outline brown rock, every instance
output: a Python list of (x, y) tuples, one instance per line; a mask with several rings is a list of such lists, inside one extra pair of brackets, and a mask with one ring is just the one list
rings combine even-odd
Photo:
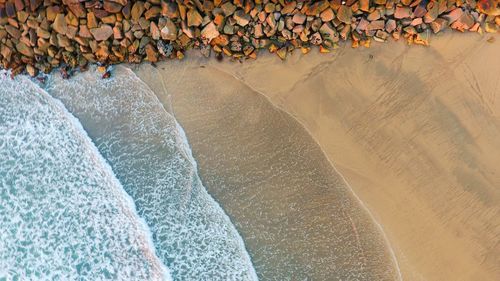
[(79, 32), (79, 36), (83, 38), (92, 38), (92, 33), (91, 35), (90, 31), (86, 25), (80, 25)]
[(161, 8), (157, 6), (155, 6), (146, 10), (145, 14), (144, 12), (144, 17), (148, 20), (159, 16), (161, 13)]
[(418, 32), (414, 39), (414, 43), (421, 45), (428, 46), (429, 46), (429, 33), (427, 29), (426, 31), (419, 33)]
[(112, 36), (113, 34), (113, 29), (111, 26), (104, 24), (97, 28), (90, 29), (90, 31), (96, 41), (102, 41), (106, 40)]
[(230, 2), (225, 2), (221, 7), (222, 10), (225, 15), (228, 16), (232, 15), (235, 12), (236, 8), (237, 7)]
[(121, 40), (123, 37), (121, 29), (117, 26), (113, 27), (113, 38), (116, 40)]
[(167, 17), (171, 19), (175, 19), (175, 18), (179, 17), (179, 12), (177, 8), (177, 4), (173, 2), (162, 1), (161, 4), (162, 9), (161, 12), (162, 15)]
[(77, 17), (70, 11), (67, 11), (67, 13), (65, 17), (65, 20), (68, 25), (74, 26), (78, 26), (79, 22)]
[(46, 8), (46, 16), (48, 21), (53, 22), (58, 13), (60, 13), (61, 10), (59, 6), (50, 6)]
[(297, 4), (296, 1), (292, 1), (292, 2), (285, 4), (285, 5), (281, 10), (281, 14), (285, 15), (288, 14), (292, 13), (295, 9)]
[(217, 29), (216, 25), (212, 22), (208, 23), (201, 32), (201, 37), (207, 39), (209, 43), (210, 42), (215, 38), (219, 36), (220, 34)]
[(26, 67), (26, 70), (29, 76), (34, 77), (38, 74), (38, 70), (33, 66), (28, 64)]
[(203, 20), (202, 16), (199, 13), (196, 9), (190, 9), (187, 14), (187, 24), (189, 27), (194, 26), (200, 26)]
[(387, 21), (385, 26), (385, 30), (390, 33), (395, 30), (397, 25), (396, 26), (396, 21), (392, 19), (391, 19)]
[(430, 23), (436, 19), (438, 17), (439, 13), (439, 7), (438, 3), (434, 2), (432, 2), (428, 5), (432, 5), (424, 16), (424, 22), (426, 23)]
[(13, 18), (16, 16), (16, 11), (15, 6), (13, 2), (7, 2), (5, 6), (6, 14), (8, 17)]
[(14, 2), (16, 10), (19, 11), (25, 10), (24, 9), (25, 6), (23, 0), (15, 0)]
[(107, 24), (114, 25), (116, 21), (116, 16), (113, 14), (110, 15), (106, 17), (101, 18), (101, 22)]
[(407, 7), (402, 7), (398, 6), (395, 11), (394, 16), (397, 19), (410, 18), (412, 13), (411, 8)]
[(104, 2), (103, 9), (110, 13), (116, 13), (120, 12), (123, 7), (121, 4), (108, 0), (104, 0)]
[(370, 4), (369, 6), (370, 0), (359, 0), (359, 8), (361, 11), (368, 12), (370, 9)]
[(385, 28), (385, 24), (384, 20), (376, 20), (378, 21), (373, 21), (368, 25), (367, 30), (376, 30), (383, 29)]
[(361, 18), (357, 26), (356, 25), (356, 30), (359, 31), (365, 31), (367, 28), (370, 22), (364, 18)]
[(162, 28), (160, 34), (163, 40), (170, 40), (172, 41), (177, 39), (177, 28), (173, 21), (169, 19), (167, 19), (166, 25)]
[(327, 8), (327, 9), (320, 13), (320, 17), (323, 22), (328, 22), (334, 19), (335, 16), (333, 10), (331, 8)]
[(343, 5), (342, 4), (339, 8), (337, 15), (337, 17), (340, 21), (344, 23), (349, 24), (351, 23), (352, 13), (352, 11), (350, 7)]
[(251, 19), (250, 15), (246, 14), (243, 10), (239, 9), (234, 13), (233, 17), (236, 21), (237, 24), (244, 27), (245, 26), (249, 23)]
[(299, 12), (300, 13), (295, 14), (292, 18), (292, 21), (296, 24), (303, 24), (305, 21), (307, 17), (307, 16)]
[(67, 22), (66, 22), (64, 14), (60, 13), (56, 15), (52, 28), (57, 32), (61, 34), (66, 34), (67, 30)]
[(415, 26), (422, 24), (423, 22), (422, 18), (416, 18), (412, 20), (410, 24), (410, 25)]
[(144, 12), (145, 11), (144, 2), (140, 1), (136, 1), (132, 7), (131, 12), (131, 16), (134, 21), (138, 21)]
[(158, 53), (154, 46), (150, 44), (149, 44), (147, 45), (146, 45), (145, 49), (148, 61), (154, 63), (158, 61)]
[(37, 36), (41, 38), (48, 39), (50, 38), (50, 32), (41, 28), (42, 27), (38, 27), (36, 30)]
[(381, 15), (380, 12), (381, 11), (377, 9), (375, 10), (371, 13), (368, 15), (367, 20), (372, 21), (380, 19)]
[(309, 39), (309, 41), (312, 43), (310, 44), (316, 45), (320, 45), (323, 41), (323, 40), (320, 33), (319, 32), (315, 32), (317, 33), (312, 34)]
[(155, 40), (159, 40), (160, 36), (160, 31), (158, 27), (154, 21), (152, 23), (151, 21), (150, 28), (151, 38)]
[(436, 33), (437, 33), (445, 28), (448, 24), (447, 20), (443, 18), (437, 18), (436, 20), (430, 23), (431, 28), (435, 34)]
[(34, 56), (33, 49), (31, 48), (23, 42), (21, 41), (17, 43), (16, 46), (17, 51), (25, 56), (29, 57), (33, 57)]
[(255, 38), (259, 38), (263, 36), (264, 35), (262, 27), (262, 24), (257, 24), (254, 28), (254, 36)]
[(63, 3), (67, 5), (68, 9), (78, 18), (85, 18), (86, 14), (86, 10), (83, 5), (79, 0), (63, 0)]
[(281, 60), (285, 60), (288, 52), (286, 47), (281, 47), (283, 48), (278, 49), (276, 52), (278, 56)]
[(93, 12), (89, 12), (87, 15), (87, 27), (90, 29), (99, 27), (98, 26), (97, 20)]
[(447, 14), (442, 16), (445, 19), (450, 23), (452, 23), (457, 20), (462, 16), (463, 12), (464, 11), (460, 8), (455, 8)]
[(40, 6), (43, 2), (43, 0), (29, 0), (30, 4), (30, 8), (32, 12), (35, 12)]

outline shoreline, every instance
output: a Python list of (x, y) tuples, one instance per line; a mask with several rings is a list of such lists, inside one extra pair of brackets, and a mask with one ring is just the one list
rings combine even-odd
[[(318, 141), (304, 124), (294, 115), (289, 112), (284, 108), (277, 104), (272, 102), (272, 101), (268, 96), (256, 89), (247, 84), (236, 76), (233, 76), (233, 78), (245, 84), (252, 89), (252, 90), (266, 98), (266, 99), (272, 106), (288, 115), (289, 117), (293, 119), (310, 135), (317, 145), (321, 150), (325, 157), (328, 161), (335, 172), (340, 176), (342, 180), (348, 188), (352, 196), (357, 200), (359, 204), (365, 211), (369, 215), (373, 222), (377, 227), (384, 240), (389, 251), (391, 256), (392, 261), (397, 271), (398, 280), (402, 281), (403, 279), (401, 274), (401, 270), (392, 245), (382, 225), (376, 218), (370, 209), (366, 205), (364, 201), (357, 195), (355, 191), (341, 172), (337, 168), (333, 161), (323, 149), (322, 145)], [(230, 75), (232, 74), (226, 73)]]

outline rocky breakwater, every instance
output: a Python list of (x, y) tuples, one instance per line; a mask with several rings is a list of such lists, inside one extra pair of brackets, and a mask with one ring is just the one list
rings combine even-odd
[(305, 53), (309, 52), (311, 46), (319, 46), (320, 52), (329, 52), (342, 40), (350, 40), (353, 47), (369, 46), (372, 41), (405, 38), (407, 42), (428, 45), (429, 34), (439, 32), (447, 27), (461, 31), (487, 32), (498, 33), (500, 24), (499, 0), (361, 0), (303, 1), (273, 0), (151, 0), (143, 1), (121, 0), (0, 0), (0, 55), (1, 67), (13, 69), (13, 75), (25, 71), (34, 76), (40, 71), (47, 73), (56, 67), (75, 68), (85, 68), (89, 63), (112, 64), (122, 62), (138, 63), (144, 61), (154, 63), (161, 59), (172, 58), (183, 58), (185, 50), (196, 48), (208, 57), (213, 50), (218, 58), (227, 56), (239, 59), (257, 57), (256, 50), (266, 48), (284, 60), (288, 53), (299, 48)]

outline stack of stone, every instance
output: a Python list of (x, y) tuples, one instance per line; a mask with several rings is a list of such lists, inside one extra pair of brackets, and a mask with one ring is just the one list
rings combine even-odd
[(237, 59), (257, 57), (257, 49), (266, 48), (284, 60), (288, 53), (298, 48), (307, 53), (311, 46), (318, 46), (321, 52), (328, 52), (336, 47), (341, 40), (350, 41), (353, 47), (364, 46), (368, 47), (373, 40), (382, 42), (391, 37), (395, 39), (404, 38), (409, 43), (428, 45), (429, 34), (439, 32), (448, 27), (460, 31), (487, 32), (498, 33), (500, 24), (500, 8), (498, 0), (336, 0), (329, 1), (273, 0), (155, 0), (141, 1), (123, 0), (0, 0), (0, 67), (12, 69), (14, 74), (25, 71), (34, 76), (39, 70), (47, 73), (56, 67), (63, 66), (72, 68), (85, 67), (88, 63), (111, 64), (122, 62), (138, 63), (144, 61), (154, 63), (161, 59), (183, 57), (186, 50), (193, 48), (199, 49), (208, 57), (213, 50), (218, 57), (229, 56)]

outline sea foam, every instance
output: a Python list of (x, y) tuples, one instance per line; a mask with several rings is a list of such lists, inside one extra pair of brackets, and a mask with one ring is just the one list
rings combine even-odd
[(167, 112), (151, 90), (126, 67), (117, 67), (110, 79), (102, 80), (99, 74), (94, 70), (79, 74), (69, 80), (64, 80), (58, 76), (51, 76), (45, 88), (52, 96), (62, 101), (71, 113), (81, 121), (84, 127), (110, 165), (127, 192), (135, 202), (140, 216), (144, 218), (151, 230), (157, 254), (169, 268), (175, 280), (257, 280), (256, 274), (242, 240), (229, 218), (204, 188), (197, 173), (196, 166), (183, 131), (172, 115)]
[(0, 280), (171, 280), (170, 273), (156, 255), (149, 230), (143, 220), (138, 217), (134, 204), (79, 124), (65, 109), (61, 103), (57, 102), (27, 78), (20, 76), (11, 81), (6, 72), (0, 72)]

